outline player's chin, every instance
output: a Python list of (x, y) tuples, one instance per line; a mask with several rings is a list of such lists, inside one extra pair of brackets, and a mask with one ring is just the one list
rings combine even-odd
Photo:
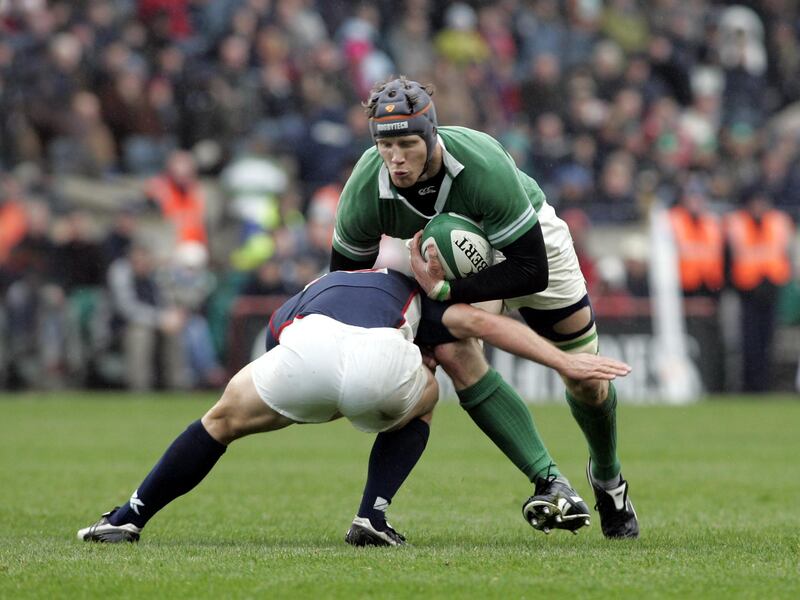
[(416, 183), (418, 176), (413, 175), (409, 172), (402, 174), (390, 173), (393, 184), (397, 187), (403, 187), (401, 188), (409, 187)]

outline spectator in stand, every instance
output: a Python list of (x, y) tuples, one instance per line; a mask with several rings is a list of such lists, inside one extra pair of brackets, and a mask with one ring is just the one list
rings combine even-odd
[(287, 283), (290, 289), (291, 293), (297, 293), (301, 291), (312, 281), (323, 275), (327, 270), (325, 265), (321, 265), (316, 256), (309, 254), (301, 254), (292, 261), (289, 280)]
[(752, 98), (763, 97), (763, 89), (766, 82), (767, 56), (764, 44), (764, 29), (762, 21), (753, 9), (738, 5), (725, 8), (719, 18), (718, 51), (720, 62), (725, 74), (724, 103), (727, 123), (737, 120), (760, 123), (764, 116), (765, 102), (753, 102)]
[(33, 273), (48, 278), (52, 275), (52, 270), (55, 265), (54, 260), (54, 248), (50, 235), (50, 231), (52, 224), (52, 216), (50, 206), (39, 199), (25, 197), (21, 206), (25, 212), (24, 221), (24, 233), (9, 250), (6, 263), (11, 281), (17, 281)]
[(103, 351), (107, 343), (109, 311), (108, 302), (104, 287), (105, 282), (106, 264), (96, 228), (89, 213), (84, 211), (73, 210), (57, 221), (54, 229), (55, 251), (58, 258), (58, 268), (54, 277), (66, 296), (66, 326), (67, 350), (64, 363), (70, 378), (73, 382), (84, 383), (89, 374), (94, 371), (99, 353)]
[(591, 204), (586, 207), (587, 212), (592, 222), (607, 223), (629, 223), (640, 219), (636, 200), (634, 184), (634, 173), (635, 161), (631, 155), (622, 151), (618, 151), (609, 156), (602, 168), (597, 195), (593, 199)]
[(213, 388), (223, 384), (226, 378), (226, 374), (218, 359), (205, 313), (206, 303), (215, 286), (215, 278), (208, 269), (208, 251), (201, 243), (189, 241), (179, 244), (166, 266), (162, 283), (171, 303), (184, 313), (185, 321), (182, 331), (182, 338), (193, 387)]
[(54, 140), (49, 149), (51, 165), (54, 172), (76, 174), (92, 177), (100, 177), (112, 171), (116, 165), (116, 149), (113, 137), (109, 129), (102, 119), (100, 103), (96, 95), (86, 91), (80, 91), (73, 96), (67, 123), (62, 134)]
[(643, 233), (631, 233), (623, 240), (620, 250), (625, 272), (625, 287), (634, 298), (648, 298), (650, 294), (649, 278), (650, 272), (649, 264), (650, 260), (650, 251), (648, 239)]
[(512, 16), (508, 10), (497, 3), (488, 3), (478, 8), (478, 30), (490, 49), (493, 61), (499, 61), (515, 60), (518, 53), (517, 44), (512, 31)]
[(388, 39), (388, 46), (395, 59), (398, 71), (403, 73), (416, 74), (424, 73), (429, 71), (434, 61), (434, 48), (431, 39), (431, 26), (427, 8), (418, 4), (415, 6), (405, 2), (404, 16), (397, 22), (390, 24)]
[(339, 41), (342, 52), (348, 66), (351, 85), (359, 97), (367, 93), (373, 81), (387, 76), (394, 71), (394, 64), (392, 60), (381, 48), (382, 41), (380, 38), (381, 22), (379, 10), (371, 3), (365, 2), (358, 2), (355, 7), (354, 14), (345, 21), (336, 33), (336, 37)]
[(240, 223), (239, 244), (230, 257), (234, 269), (245, 271), (253, 269), (272, 256), (275, 250), (273, 232), (284, 223), (281, 211), (281, 197), (288, 192), (289, 175), (285, 166), (274, 156), (270, 153), (268, 145), (260, 138), (254, 137), (249, 140), (241, 153), (221, 172), (221, 178), (228, 197), (228, 210)]
[(759, 130), (751, 123), (744, 121), (738, 121), (722, 128), (720, 137), (722, 144), (722, 151), (720, 160), (721, 166), (732, 177), (735, 191), (740, 193), (752, 186), (759, 176), (758, 154), (762, 145), (762, 140)]
[(613, 306), (618, 313), (625, 314), (624, 308), (631, 306), (633, 296), (627, 286), (627, 275), (623, 259), (615, 255), (607, 255), (598, 259), (596, 263), (597, 281), (596, 286), (600, 305)]
[(604, 101), (610, 101), (619, 90), (623, 81), (624, 63), (624, 57), (621, 50), (617, 44), (610, 40), (602, 40), (595, 44), (591, 67), (597, 91), (597, 96)]
[(290, 295), (290, 285), (288, 285), (283, 275), (281, 262), (276, 259), (270, 259), (265, 261), (252, 272), (242, 288), (242, 295)]
[[(509, 124), (503, 135), (497, 139), (506, 149), (518, 167), (525, 172), (535, 173), (536, 169), (532, 164), (532, 135), (530, 123), (525, 116), (519, 116), (514, 123)], [(547, 186), (543, 186), (543, 190), (547, 195), (549, 191)]]
[(7, 332), (10, 363), (14, 381), (35, 388), (48, 387), (59, 387), (64, 384), (65, 332), (65, 298), (63, 290), (58, 284), (57, 276), (59, 265), (55, 247), (50, 236), (52, 221), (50, 209), (46, 204), (38, 201), (28, 203), (27, 212), (28, 229), (25, 235), (11, 250), (7, 264), (11, 282), (5, 297), (7, 313)]
[(596, 82), (586, 70), (577, 70), (567, 78), (566, 87), (567, 92), (566, 97), (567, 119), (571, 126), (570, 129), (581, 133), (587, 133), (594, 136), (596, 131), (603, 125), (608, 112), (608, 106), (606, 102), (596, 96)]
[(772, 82), (779, 96), (778, 101), (781, 106), (790, 103), (800, 97), (800, 82), (796, 74), (800, 71), (800, 42), (798, 38), (796, 24), (793, 28), (792, 22), (788, 19), (784, 22), (783, 15), (779, 16), (773, 24), (773, 34), (766, 41), (770, 46), (771, 54), (775, 60), (773, 68), (768, 70), (768, 75), (772, 75)]
[(469, 5), (463, 2), (455, 2), (448, 6), (445, 15), (445, 27), (433, 38), (437, 52), (450, 62), (457, 65), (478, 64), (486, 62), (490, 56), (490, 50), (488, 45), (477, 29), (477, 16), (475, 10)]
[[(312, 198), (309, 206), (305, 232), (305, 238), (306, 246), (303, 253), (315, 259), (319, 271), (329, 263), (337, 206), (342, 189), (342, 185), (337, 182), (319, 189)], [(343, 174), (343, 182), (348, 178), (351, 168), (346, 168)]]
[(305, 195), (337, 178), (344, 162), (351, 159), (348, 153), (353, 141), (353, 133), (347, 125), (348, 112), (345, 108), (345, 99), (335, 85), (316, 73), (306, 73), (300, 81), (301, 101), (306, 109), (303, 131), (295, 142), (293, 150), (299, 166), (298, 179), (303, 185)]
[(288, 33), (292, 44), (292, 51), (302, 54), (309, 49), (315, 47), (319, 42), (328, 39), (328, 33), (324, 22), (319, 12), (313, 8), (312, 3), (307, 0), (275, 0), (274, 18), (279, 27)]
[(69, 33), (63, 32), (54, 35), (48, 44), (48, 53), (45, 59), (25, 76), (31, 80), (25, 94), (26, 111), (41, 143), (46, 146), (57, 136), (64, 133), (68, 127), (69, 106), (72, 98), (87, 82), (82, 46), (77, 37)]
[(549, 53), (541, 53), (532, 60), (529, 73), (525, 75), (520, 86), (520, 93), (523, 111), (530, 119), (534, 120), (544, 113), (554, 113), (564, 117), (564, 98), (565, 92), (560, 61), (556, 55)]
[(652, 71), (652, 66), (646, 54), (639, 53), (628, 57), (623, 75), (623, 85), (635, 88), (639, 90), (643, 97), (645, 106), (649, 106), (658, 98), (664, 94), (663, 86), (660, 81), (656, 80), (653, 76)]
[(128, 389), (140, 391), (153, 389), (156, 384), (156, 360), (165, 386), (169, 388), (186, 388), (189, 383), (185, 366), (185, 358), (182, 333), (186, 320), (186, 313), (181, 309), (168, 303), (165, 291), (157, 279), (155, 259), (149, 247), (139, 243), (132, 246), (127, 256), (114, 262), (108, 270), (108, 283), (115, 315), (115, 329), (121, 334), (125, 367), (125, 383)]
[(651, 104), (646, 112), (642, 123), (642, 127), (647, 141), (651, 144), (655, 144), (660, 137), (669, 134), (673, 134), (679, 130), (680, 108), (673, 98), (666, 96), (661, 96)]
[(220, 144), (225, 155), (232, 154), (239, 140), (253, 130), (260, 116), (260, 103), (257, 74), (250, 66), (249, 62), (252, 49), (252, 41), (239, 35), (230, 35), (221, 42), (219, 49), (219, 64), (208, 83), (209, 95), (212, 105), (210, 119), (215, 125), (212, 138)]
[(760, 189), (750, 189), (743, 194), (742, 208), (728, 215), (725, 224), (730, 255), (730, 280), (740, 299), (741, 313), (741, 345), (743, 356), (743, 376), (742, 387), (745, 392), (762, 392), (770, 390), (772, 381), (772, 344), (776, 323), (776, 316), (779, 289), (792, 279), (792, 259), (795, 230), (790, 217), (784, 212), (774, 208), (771, 198)]
[(586, 218), (584, 210), (591, 198), (594, 190), (594, 183), (591, 171), (576, 163), (568, 163), (557, 170), (555, 177), (555, 185), (553, 197), (559, 210), (577, 210)]
[(682, 106), (687, 106), (691, 101), (691, 92), (689, 76), (689, 67), (683, 54), (679, 52), (671, 38), (663, 34), (652, 36), (648, 48), (648, 58), (651, 66), (650, 70), (652, 79), (661, 92), (677, 101)]
[(0, 177), (0, 295), (7, 288), (3, 283), (7, 260), (12, 249), (25, 237), (27, 230), (27, 223), (26, 202), (23, 189), (18, 180), (11, 175)]
[(196, 161), (190, 152), (181, 150), (171, 152), (164, 172), (148, 181), (145, 194), (160, 210), (164, 217), (173, 225), (176, 242), (198, 242), (204, 245), (208, 243), (205, 221), (205, 199), (202, 187), (197, 177)]
[(127, 256), (134, 239), (138, 225), (138, 208), (131, 204), (120, 207), (113, 216), (111, 223), (101, 244), (103, 258), (105, 270), (116, 260)]
[[(543, 52), (557, 56), (564, 56), (567, 52), (569, 31), (559, 13), (559, 3), (554, 0), (543, 0), (524, 6), (518, 20), (518, 34), (522, 40), (521, 55), (523, 63), (533, 60)], [(573, 66), (571, 62), (566, 66)]]
[(435, 65), (436, 79), (436, 89), (437, 97), (444, 98), (444, 102), (440, 102), (442, 109), (437, 108), (437, 116), (441, 122), (457, 122), (462, 123), (466, 126), (475, 126), (480, 122), (479, 115), (479, 110), (476, 100), (472, 97), (473, 93), (470, 87), (466, 81), (460, 68), (439, 56)]
[(607, 3), (602, 15), (601, 24), (602, 32), (608, 37), (613, 40), (628, 54), (644, 51), (650, 34), (648, 20), (641, 3), (631, 0), (612, 0)]
[[(628, 149), (638, 157), (641, 158), (645, 150), (645, 146), (641, 129), (641, 122), (643, 117), (644, 105), (642, 95), (638, 89), (631, 87), (624, 87), (613, 92), (613, 99), (609, 107), (607, 119), (600, 129), (598, 138), (605, 147), (616, 147)], [(628, 146), (632, 139), (634, 144)]]
[(0, 38), (0, 171), (4, 170), (5, 165), (11, 163), (14, 158), (14, 149), (17, 145), (15, 137), (12, 133), (13, 124), (16, 111), (11, 110), (16, 103), (11, 100), (10, 90), (13, 89), (9, 80), (11, 66), (14, 60), (14, 50), (5, 38)]
[(800, 222), (800, 176), (797, 171), (798, 154), (797, 149), (797, 143), (792, 139), (788, 145), (777, 144), (766, 148), (760, 159), (760, 173), (758, 186), (775, 199), (775, 206), (789, 213), (795, 222)]
[(119, 152), (122, 163), (126, 169), (140, 173), (146, 173), (152, 170), (164, 156), (165, 130), (159, 114), (148, 95), (148, 81), (145, 66), (138, 67), (132, 64), (113, 76), (113, 80), (100, 94), (103, 117), (110, 129)]
[(298, 67), (294, 58), (291, 53), (287, 33), (274, 25), (268, 24), (261, 28), (257, 33), (254, 48), (259, 66), (257, 91), (260, 96), (260, 111), (262, 115), (274, 120), (281, 121), (296, 115), (299, 107), (299, 101), (294, 84), (298, 73)]
[(105, 263), (101, 246), (97, 239), (97, 233), (90, 214), (80, 210), (72, 210), (58, 221), (56, 245), (55, 251), (58, 257), (58, 272), (55, 274), (67, 295), (77, 292), (83, 288), (95, 288), (104, 284), (105, 272)]
[(190, 0), (138, 0), (138, 16), (148, 29), (155, 43), (188, 37), (192, 30), (189, 11)]
[(546, 186), (553, 182), (556, 171), (568, 158), (570, 150), (570, 143), (565, 131), (562, 119), (556, 113), (545, 113), (540, 115), (534, 124), (533, 141), (531, 152), (531, 159), (534, 172), (538, 180)]

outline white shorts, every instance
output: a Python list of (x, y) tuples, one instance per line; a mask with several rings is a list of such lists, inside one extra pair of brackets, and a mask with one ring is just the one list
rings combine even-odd
[(369, 432), (385, 431), (400, 423), (419, 401), (427, 384), (427, 377), (418, 347), (406, 340), (399, 330), (391, 328), (364, 328), (347, 325), (322, 315), (309, 315), (296, 320), (282, 331), (280, 344), (253, 362), (251, 371), (254, 384), (262, 400), (275, 411), (294, 421), (305, 423), (327, 422), (339, 414), (349, 419), (356, 428)]
[(549, 273), (548, 288), (535, 294), (503, 300), (507, 311), (524, 307), (547, 310), (567, 307), (579, 301), (587, 292), (585, 280), (581, 271), (569, 229), (566, 223), (556, 216), (554, 209), (545, 202), (538, 213), (547, 252)]

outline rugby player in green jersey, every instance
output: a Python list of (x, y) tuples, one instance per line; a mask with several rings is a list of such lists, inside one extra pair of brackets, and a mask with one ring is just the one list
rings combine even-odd
[[(375, 145), (362, 155), (343, 190), (337, 214), (330, 270), (352, 270), (373, 267), (382, 234), (402, 239), (414, 237), (434, 215), (444, 212), (460, 213), (480, 223), (494, 248), (502, 252), (506, 259), (470, 277), (448, 282), (435, 256), (427, 263), (411, 260), (415, 276), (426, 293), (436, 300), (472, 303), (502, 299), (505, 311), (517, 309), (529, 326), (559, 348), (569, 352), (598, 353), (598, 339), (591, 305), (566, 224), (556, 216), (537, 183), (517, 168), (512, 158), (495, 139), (484, 133), (462, 127), (438, 126), (430, 88), (402, 77), (376, 86), (365, 104)], [(518, 394), (491, 368), (474, 369), (474, 355), (483, 349), (471, 339), (435, 347), (434, 357), (452, 379), (461, 405), (484, 432), (534, 484), (534, 494), (523, 503), (523, 515), (533, 527), (546, 532), (557, 527), (574, 531), (589, 522), (589, 508), (556, 466), (536, 430), (530, 412)], [(638, 537), (639, 525), (617, 457), (616, 392), (609, 380), (578, 381), (564, 378), (568, 406), (586, 438), (589, 451), (587, 476), (593, 490), (604, 536), (612, 538)], [(380, 526), (385, 507), (370, 492), (380, 475), (370, 468), (359, 515)], [(403, 452), (402, 442), (388, 443), (379, 436), (376, 442), (383, 452)]]

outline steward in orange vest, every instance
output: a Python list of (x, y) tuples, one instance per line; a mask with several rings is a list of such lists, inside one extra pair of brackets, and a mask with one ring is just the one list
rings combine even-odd
[(779, 287), (788, 283), (792, 276), (790, 249), (794, 233), (794, 228), (791, 220), (786, 213), (771, 207), (766, 199), (756, 195), (750, 203), (751, 210), (740, 209), (728, 216), (726, 224), (731, 255), (731, 282), (736, 289), (743, 291), (753, 290), (765, 281)]
[(725, 242), (723, 229), (718, 217), (705, 209), (705, 198), (700, 190), (687, 190), (682, 197), (680, 204), (670, 209), (669, 215), (677, 247), (681, 288), (685, 295), (716, 295), (724, 285), (724, 270)]
[(169, 156), (166, 172), (149, 180), (147, 185), (146, 194), (161, 210), (164, 217), (174, 225), (177, 243), (186, 242), (199, 242), (205, 246), (208, 242), (205, 221), (205, 202), (203, 192), (197, 177), (194, 159), (188, 151), (176, 150)]
[(726, 227), (730, 257), (730, 281), (739, 294), (741, 314), (742, 387), (745, 392), (762, 392), (772, 389), (772, 350), (779, 289), (791, 279), (792, 272), (790, 256), (794, 230), (793, 224), (787, 214), (772, 207), (770, 198), (760, 191), (751, 191), (745, 197), (746, 203), (743, 208), (730, 214), (726, 220)]

